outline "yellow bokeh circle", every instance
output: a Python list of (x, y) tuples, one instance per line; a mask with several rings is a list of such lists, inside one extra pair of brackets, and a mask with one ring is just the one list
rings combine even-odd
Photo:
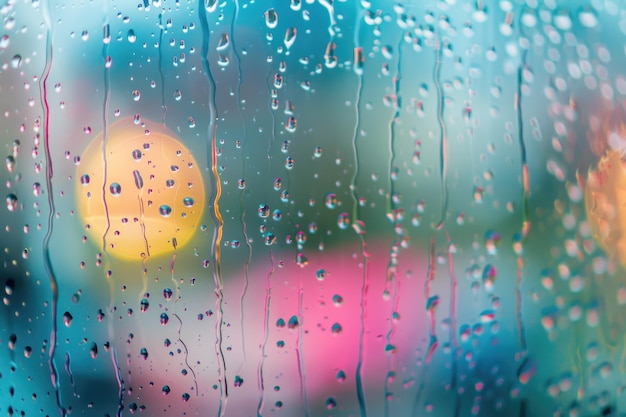
[(170, 131), (153, 122), (127, 117), (108, 126), (106, 144), (103, 131), (83, 151), (76, 175), (76, 196), (77, 210), (91, 240), (97, 242), (101, 248), (106, 244), (106, 252), (118, 258), (140, 260), (146, 257), (170, 253), (186, 244), (191, 238), (201, 222), (205, 201), (205, 191), (200, 168), (190, 152)]

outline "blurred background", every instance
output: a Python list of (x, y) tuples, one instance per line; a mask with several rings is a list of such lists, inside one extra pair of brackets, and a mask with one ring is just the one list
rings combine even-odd
[(6, 204), (0, 211), (2, 305), (0, 309), (0, 415), (295, 416), (625, 416), (626, 306), (624, 232), (624, 129), (626, 5), (613, 0), (434, 0), (405, 2), (332, 0), (250, 1), (184, 0), (64, 2), (10, 0), (1, 6), (0, 57), (0, 142), (5, 163), (0, 171)]

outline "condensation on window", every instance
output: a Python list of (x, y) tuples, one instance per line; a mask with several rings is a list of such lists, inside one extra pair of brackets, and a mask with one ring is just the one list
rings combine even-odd
[(0, 144), (2, 196), (0, 242), (0, 415), (177, 416), (618, 416), (626, 412), (626, 239), (626, 91), (626, 6), (618, 0), (429, 0), (400, 3), (379, 0), (201, 1), (172, 0), (90, 1), (11, 0), (0, 6)]

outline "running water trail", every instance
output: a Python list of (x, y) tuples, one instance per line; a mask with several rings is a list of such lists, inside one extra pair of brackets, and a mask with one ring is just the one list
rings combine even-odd
[(55, 210), (54, 194), (52, 181), (53, 177), (53, 166), (52, 161), (49, 130), (50, 118), (50, 110), (48, 100), (48, 81), (53, 62), (53, 46), (52, 42), (53, 34), (52, 20), (50, 13), (50, 5), (48, 1), (43, 1), (42, 9), (46, 32), (46, 53), (45, 64), (40, 81), (40, 93), (43, 116), (43, 129), (46, 166), (46, 176), (47, 198), (49, 211), (46, 234), (43, 240), (43, 249), (44, 267), (49, 280), (51, 291), (51, 318), (50, 341), (48, 351), (48, 363), (51, 382), (54, 388), (56, 404), (61, 417), (66, 417), (67, 410), (62, 406), (59, 376), (55, 359), (57, 340), (58, 300), (59, 296), (57, 280), (52, 265), (50, 253), (50, 239), (53, 233)]
[(102, 249), (104, 253), (104, 262), (105, 278), (109, 287), (109, 304), (107, 310), (109, 314), (108, 325), (108, 335), (112, 361), (118, 385), (118, 397), (117, 416), (121, 417), (124, 406), (124, 382), (117, 358), (117, 353), (113, 323), (111, 316), (115, 309), (114, 304), (115, 296), (114, 287), (110, 277), (110, 256), (107, 249), (107, 236), (111, 227), (107, 201), (107, 188), (108, 162), (106, 149), (108, 140), (108, 118), (111, 92), (110, 81), (110, 67), (112, 62), (109, 54), (109, 46), (111, 38), (108, 17), (108, 9), (106, 1), (103, 7), (103, 14), (104, 18), (103, 27), (103, 43), (102, 56), (105, 63), (103, 75), (104, 93), (102, 111), (103, 137), (102, 149), (103, 171), (103, 177), (101, 191), (101, 196), (105, 214), (106, 226), (102, 238)]
[(455, 398), (454, 417), (458, 417), (460, 412), (460, 394), (457, 388), (458, 380), (457, 340), (456, 336), (457, 326), (457, 293), (458, 281), (454, 269), (454, 263), (452, 247), (453, 243), (448, 232), (446, 230), (446, 234), (448, 246), (447, 250), (448, 258), (448, 263), (450, 282), (450, 292), (451, 296), (450, 301), (450, 334), (451, 356), (452, 367), (451, 372), (451, 380), (450, 389), (454, 394)]
[(261, 417), (265, 401), (265, 386), (263, 378), (263, 368), (266, 355), (266, 349), (269, 337), (269, 319), (271, 298), (272, 280), (272, 275), (274, 272), (274, 258), (272, 253), (270, 250), (270, 255), (271, 263), (270, 270), (267, 275), (267, 279), (264, 308), (264, 339), (262, 345), (260, 346), (261, 356), (257, 371), (259, 393), (260, 391), (259, 401), (257, 407), (257, 417)]
[(448, 160), (448, 150), (446, 125), (444, 119), (444, 97), (441, 82), (442, 46), (440, 38), (436, 38), (434, 43), (435, 57), (435, 63), (433, 71), (433, 81), (435, 85), (437, 93), (437, 120), (439, 125), (440, 131), (440, 175), (442, 199), (441, 215), (440, 220), (436, 228), (440, 230), (443, 226), (446, 219), (448, 202), (448, 187), (447, 182)]
[(354, 60), (353, 67), (358, 80), (355, 103), (355, 121), (352, 142), (354, 161), (354, 172), (350, 186), (353, 202), (353, 227), (359, 238), (363, 271), (360, 295), (359, 334), (359, 343), (355, 376), (356, 393), (361, 417), (367, 416), (363, 384), (363, 369), (365, 362), (364, 338), (366, 333), (367, 301), (368, 286), (366, 245), (365, 232), (365, 224), (360, 218), (359, 199), (357, 195), (357, 183), (359, 172), (359, 155), (358, 138), (361, 119), (360, 109), (364, 84), (363, 76), (365, 60), (365, 56), (359, 38), (361, 22), (365, 13), (364, 9), (359, 4), (353, 36), (354, 50)]
[[(389, 139), (388, 143), (389, 155), (388, 165), (389, 177), (388, 188), (389, 186), (389, 195), (387, 211), (387, 216), (393, 222), (394, 232), (399, 225), (397, 214), (397, 207), (395, 185), (397, 178), (397, 173), (394, 165), (396, 157), (395, 147), (396, 135), (396, 125), (400, 115), (402, 104), (400, 95), (401, 87), (402, 55), (402, 45), (404, 41), (404, 34), (401, 35), (397, 45), (397, 60), (396, 73), (393, 79), (394, 109), (392, 117), (389, 123)], [(392, 339), (395, 328), (395, 321), (393, 316), (398, 304), (398, 295), (397, 270), (396, 265), (399, 248), (398, 236), (395, 232), (391, 244), (386, 274), (386, 281), (383, 296), (386, 300), (391, 296), (393, 301), (391, 307), (389, 324), (389, 328), (386, 337), (386, 345), (385, 350), (388, 354), (387, 365), (387, 375), (385, 375), (384, 388), (384, 413), (385, 417), (389, 417), (389, 408), (390, 402), (386, 398), (393, 394), (390, 391), (390, 379), (388, 376), (394, 372), (394, 357), (393, 353), (395, 350)]]
[(425, 363), (429, 364), (438, 345), (438, 341), (436, 333), (436, 328), (435, 309), (439, 302), (439, 297), (436, 295), (431, 295), (431, 285), (434, 281), (436, 264), (435, 259), (435, 238), (433, 234), (430, 240), (428, 270), (425, 285), (425, 289), (426, 307), (429, 318), (429, 334), (430, 334), (428, 351)]
[[(523, 185), (522, 198), (522, 224), (520, 234), (520, 245), (524, 243), (527, 237), (530, 227), (530, 223), (528, 217), (528, 201), (530, 194), (530, 183), (528, 167), (527, 163), (526, 146), (524, 135), (524, 127), (522, 100), (523, 72), (526, 66), (528, 49), (524, 49), (517, 75), (517, 89), (514, 101), (514, 109), (516, 110), (518, 129), (518, 140), (522, 173), (522, 181)], [(516, 285), (515, 289), (516, 297), (516, 302), (515, 311), (517, 328), (520, 346), (522, 352), (526, 352), (527, 346), (525, 331), (523, 323), (522, 310), (522, 290), (524, 270), (524, 263), (521, 249), (517, 259)], [(523, 32), (523, 24), (520, 20), (520, 37), (527, 39)]]
[(163, 14), (165, 10), (164, 8), (158, 16), (160, 32), (159, 31), (158, 58), (158, 64), (159, 72), (161, 87), (161, 108), (162, 106), (161, 123), (164, 128), (165, 126), (165, 121), (167, 114), (167, 107), (165, 99), (165, 80), (163, 70), (163, 61), (162, 57), (163, 53), (163, 36), (164, 32), (163, 23)]
[(209, 159), (211, 163), (211, 169), (215, 182), (215, 195), (213, 203), (213, 214), (215, 225), (215, 232), (211, 247), (214, 263), (214, 274), (217, 314), (215, 328), (216, 337), (215, 348), (219, 370), (219, 381), (220, 399), (217, 411), (217, 416), (222, 417), (225, 413), (228, 397), (228, 383), (226, 373), (226, 365), (222, 342), (223, 337), (223, 283), (221, 271), (221, 242), (224, 222), (220, 210), (221, 182), (217, 165), (217, 122), (218, 118), (216, 98), (216, 83), (208, 60), (209, 56), (209, 44), (211, 33), (208, 23), (207, 14), (214, 12), (218, 5), (216, 1), (205, 3), (206, 0), (199, 0), (199, 18), (203, 34), (202, 47), (202, 60), (203, 68), (209, 82), (211, 90), (209, 103), (210, 111), (210, 121), (207, 133), (207, 139), (209, 147)]
[[(245, 322), (245, 298), (249, 284), (249, 267), (252, 257), (252, 249), (247, 232), (246, 211), (246, 207), (244, 198), (247, 193), (245, 184), (241, 189), (240, 196), (240, 209), (241, 211), (240, 220), (245, 244), (248, 250), (248, 255), (244, 263), (244, 283), (240, 297), (240, 320), (241, 338), (242, 360), (241, 364), (236, 373), (240, 375), (246, 363)], [(236, 46), (235, 31), (239, 14), (239, 1), (235, 0), (234, 4), (235, 10), (231, 24), (230, 38), (230, 42), (237, 65), (238, 77), (237, 81), (236, 94), (237, 106), (243, 132), (243, 138), (241, 141), (242, 179), (244, 182), (247, 177), (247, 165), (245, 155), (247, 136), (246, 122), (241, 105), (241, 97), (242, 71), (241, 58)]]
[(301, 284), (299, 291), (298, 299), (299, 307), (299, 327), (295, 350), (298, 363), (298, 370), (300, 382), (301, 398), (303, 402), (304, 413), (305, 417), (309, 417), (310, 416), (306, 383), (306, 374), (303, 349), (303, 329), (304, 325), (303, 304), (303, 289)]

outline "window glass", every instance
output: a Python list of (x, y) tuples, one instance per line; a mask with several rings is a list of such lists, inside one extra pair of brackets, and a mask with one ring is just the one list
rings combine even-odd
[(0, 415), (294, 416), (616, 416), (625, 411), (624, 376), (626, 364), (626, 240), (626, 112), (625, 4), (615, 0), (431, 0), (396, 3), (381, 0), (199, 1), (174, 0), (86, 1), (11, 0), (0, 6), (0, 136), (2, 197), (0, 241)]

